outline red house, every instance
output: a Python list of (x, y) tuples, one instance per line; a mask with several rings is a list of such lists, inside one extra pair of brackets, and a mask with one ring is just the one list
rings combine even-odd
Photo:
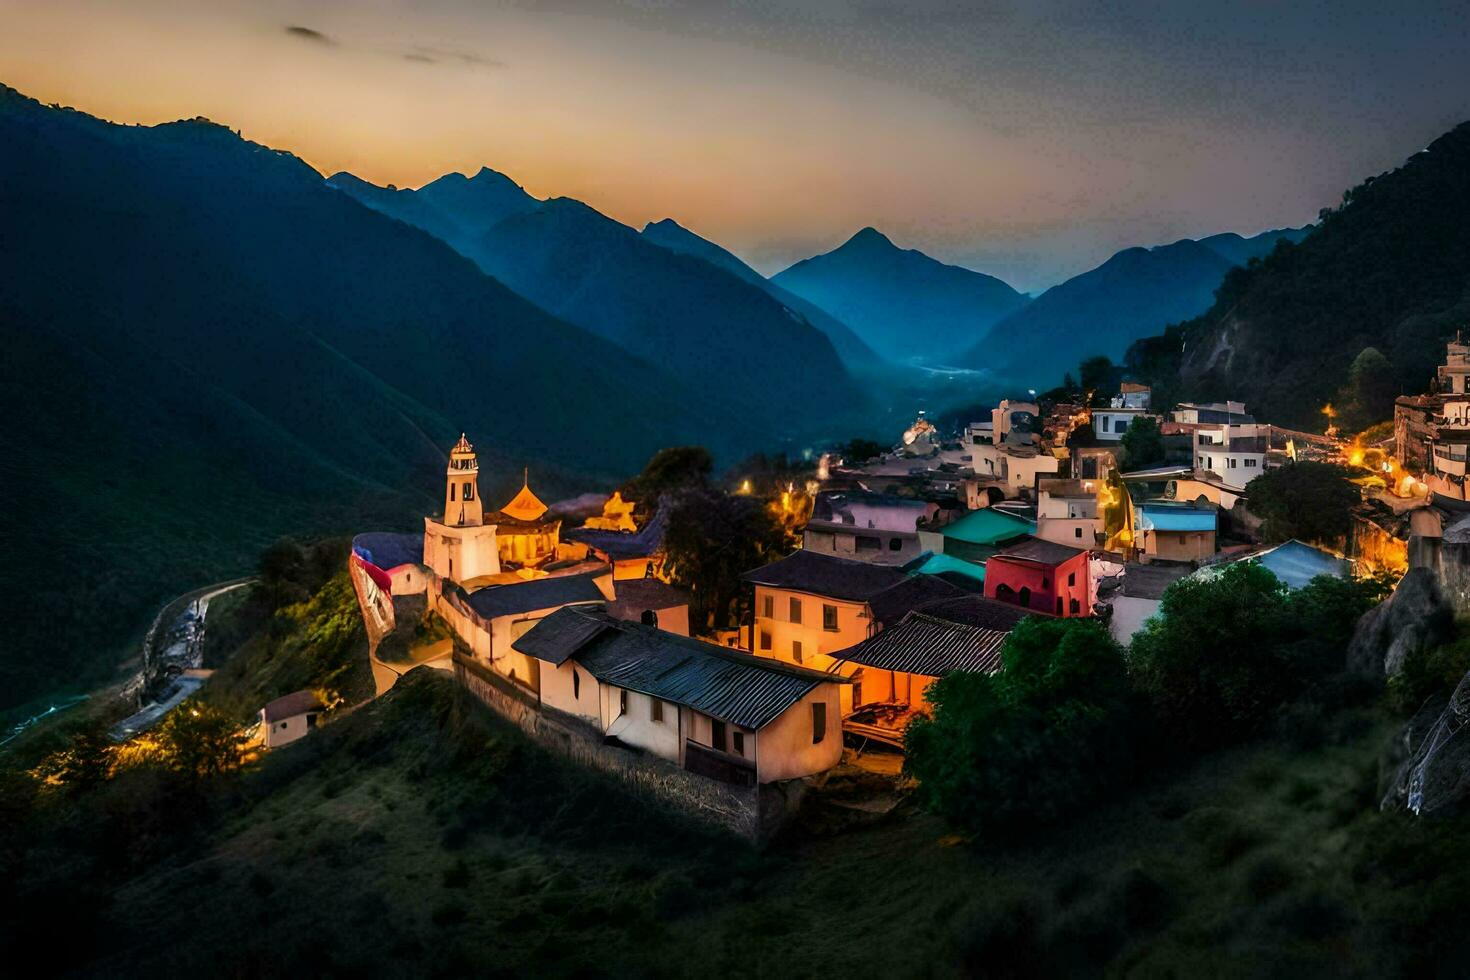
[(1003, 549), (990, 557), (985, 566), (985, 597), (1041, 613), (1064, 617), (1083, 617), (1092, 615), (1093, 594), (1088, 552), (1029, 536), (1022, 541)]

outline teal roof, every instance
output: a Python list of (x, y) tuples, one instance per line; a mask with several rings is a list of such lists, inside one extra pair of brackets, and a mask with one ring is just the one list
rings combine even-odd
[(913, 571), (920, 574), (935, 575), (954, 573), (966, 576), (980, 582), (985, 581), (985, 566), (980, 564), (941, 554), (931, 556), (915, 567)]
[(1257, 560), (1290, 589), (1301, 589), (1317, 576), (1324, 575), (1340, 578), (1348, 578), (1351, 574), (1351, 563), (1330, 553), (1294, 539), (1257, 556)]
[(945, 538), (980, 545), (997, 545), (1034, 532), (1037, 525), (1033, 522), (988, 508), (973, 511), (942, 529), (942, 534)]

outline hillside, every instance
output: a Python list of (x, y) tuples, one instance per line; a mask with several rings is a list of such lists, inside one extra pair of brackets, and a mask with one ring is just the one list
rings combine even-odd
[(870, 371), (881, 367), (883, 363), (875, 351), (844, 323), (816, 305), (767, 279), (736, 256), (717, 244), (701, 237), (669, 218), (646, 225), (641, 234), (645, 239), (672, 251), (698, 258), (724, 269), (757, 286), (825, 334), (850, 370), (857, 371)]
[(1170, 324), (1193, 317), (1209, 307), (1225, 274), (1231, 267), (1269, 252), (1279, 241), (1300, 239), (1308, 229), (1267, 232), (1249, 239), (1230, 233), (1149, 248), (1135, 247), (1118, 252), (1100, 266), (1053, 287), (1025, 307), (995, 325), (967, 356), (966, 362), (1040, 390), (1054, 386), (1085, 357), (1100, 354), (1119, 360), (1133, 340), (1154, 334)]
[(901, 249), (874, 228), (864, 228), (834, 251), (800, 261), (771, 279), (777, 285), (817, 305), (845, 323), (882, 356), (895, 361), (923, 360), (942, 362), (967, 350), (990, 326), (1027, 303), (1024, 296), (999, 279), (935, 260), (917, 250)]
[(0, 709), (56, 689), (81, 687), (110, 669), (127, 638), (141, 634), (156, 604), (181, 591), (247, 570), (262, 546), (281, 534), (340, 532), (374, 523), (410, 526), (437, 496), (446, 446), (467, 430), (482, 451), (489, 493), (510, 489), (510, 472), (531, 461), (549, 494), (635, 471), (658, 447), (688, 440), (731, 454), (758, 443), (732, 414), (718, 415), (679, 378), (531, 305), (435, 238), (359, 205), (293, 156), (242, 140), (225, 127), (197, 120), (152, 127), (116, 126), (75, 111), (52, 108), (0, 89), (0, 314), (6, 341), (0, 398), (11, 422), (0, 435), (8, 534), (3, 606), (11, 625), (0, 666)]
[[(1344, 194), (1342, 205), (1325, 213), (1317, 229), (1298, 244), (1280, 247), (1258, 263), (1228, 273), (1212, 306), (1205, 313), (1161, 336), (1140, 341), (1127, 355), (1133, 373), (1185, 395), (1244, 399), (1259, 416), (1287, 426), (1321, 426), (1320, 406), (1338, 396), (1354, 357), (1372, 345), (1390, 359), (1400, 392), (1425, 391), (1443, 354), (1443, 341), (1470, 322), (1470, 123), (1464, 123), (1413, 155), (1397, 170), (1369, 179)], [(1374, 406), (1379, 417), (1387, 417), (1391, 404)]]
[(917, 963), (933, 976), (1204, 975), (1381, 976), (1432, 974), (1463, 955), (1464, 852), (1470, 829), (1464, 817), (1422, 822), (1373, 808), (1376, 754), (1388, 731), (1369, 716), (1335, 719), (1326, 743), (1306, 748), (1267, 742), (1215, 755), (1029, 840), (961, 841), (936, 819), (906, 807), (882, 821), (852, 828), (819, 808), (805, 827), (763, 853), (705, 830), (629, 791), (624, 784), (544, 752), (434, 671), (420, 668), (382, 697), (265, 758), (255, 770), (201, 785), (173, 772), (140, 767), (97, 787), (39, 794), (19, 774), (0, 771), (4, 789), (0, 950), (18, 962), (42, 952), (54, 971), (104, 976), (317, 974), (516, 975), (911, 975)]
[[(806, 425), (820, 413), (840, 433), (843, 422), (831, 419), (835, 407), (849, 419), (860, 419), (868, 408), (826, 335), (805, 316), (774, 297), (764, 283), (754, 283), (720, 265), (664, 248), (582, 203), (565, 197), (539, 203), (502, 175), (484, 169), (471, 180), (452, 173), (416, 191), (388, 191), (340, 174), (331, 183), (368, 204), (440, 236), (493, 277), (543, 308), (669, 370), (690, 386), (701, 388), (709, 402), (789, 433), (792, 425)], [(792, 365), (802, 365), (802, 385), (790, 384)]]

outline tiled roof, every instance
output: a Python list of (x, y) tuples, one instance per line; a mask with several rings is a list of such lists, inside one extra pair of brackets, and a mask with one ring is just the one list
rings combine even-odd
[(957, 597), (965, 594), (964, 590), (945, 580), (931, 575), (922, 574), (907, 577), (870, 597), (868, 602), (873, 614), (873, 620), (882, 627), (895, 624), (916, 607), (937, 600)]
[(558, 610), (512, 644), (516, 650), (557, 665), (571, 658), (601, 682), (693, 708), (701, 713), (748, 729), (759, 730), (822, 683), (848, 683), (845, 678), (793, 666), (631, 622), (619, 620), (594, 607), (572, 607)]
[(799, 550), (787, 557), (742, 575), (742, 580), (753, 584), (786, 589), (851, 601), (866, 601), (879, 592), (905, 580), (906, 575), (895, 567), (829, 556), (806, 550)]
[(556, 607), (579, 602), (600, 602), (606, 599), (594, 580), (607, 572), (600, 571), (575, 575), (554, 576), (518, 583), (486, 587), (468, 595), (467, 603), (474, 612), (485, 619)]
[(834, 653), (834, 658), (879, 669), (905, 672), (937, 677), (959, 671), (992, 673), (1001, 667), (1001, 650), (1008, 632), (950, 622), (917, 612), (911, 612), (899, 623), (848, 649)]
[(968, 543), (982, 545), (995, 545), (1035, 532), (1035, 523), (991, 508), (983, 508), (971, 512), (959, 520), (948, 525), (942, 529), (943, 536)]
[(1059, 565), (1080, 555), (1085, 553), (1083, 549), (1079, 549), (1029, 536), (1026, 540), (1004, 547), (997, 556), (1001, 556), (1027, 559), (1050, 565)]
[(668, 520), (667, 504), (661, 502), (654, 515), (643, 528), (635, 532), (624, 532), (582, 527), (563, 531), (562, 537), (567, 540), (579, 542), (607, 555), (612, 560), (637, 558), (653, 556), (661, 551)]

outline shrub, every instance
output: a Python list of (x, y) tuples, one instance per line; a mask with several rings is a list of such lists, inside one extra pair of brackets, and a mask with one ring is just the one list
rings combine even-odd
[(1032, 618), (1023, 621), (1008, 637), (1002, 653), (1003, 669), (992, 675), (958, 673), (938, 680), (926, 695), (934, 706), (933, 718), (917, 717), (906, 734), (907, 768), (920, 782), (919, 795), (924, 804), (957, 824), (975, 830), (1017, 830), (1056, 821), (1107, 791), (1117, 780), (1133, 750), (1132, 700), (1122, 650), (1096, 622)]

